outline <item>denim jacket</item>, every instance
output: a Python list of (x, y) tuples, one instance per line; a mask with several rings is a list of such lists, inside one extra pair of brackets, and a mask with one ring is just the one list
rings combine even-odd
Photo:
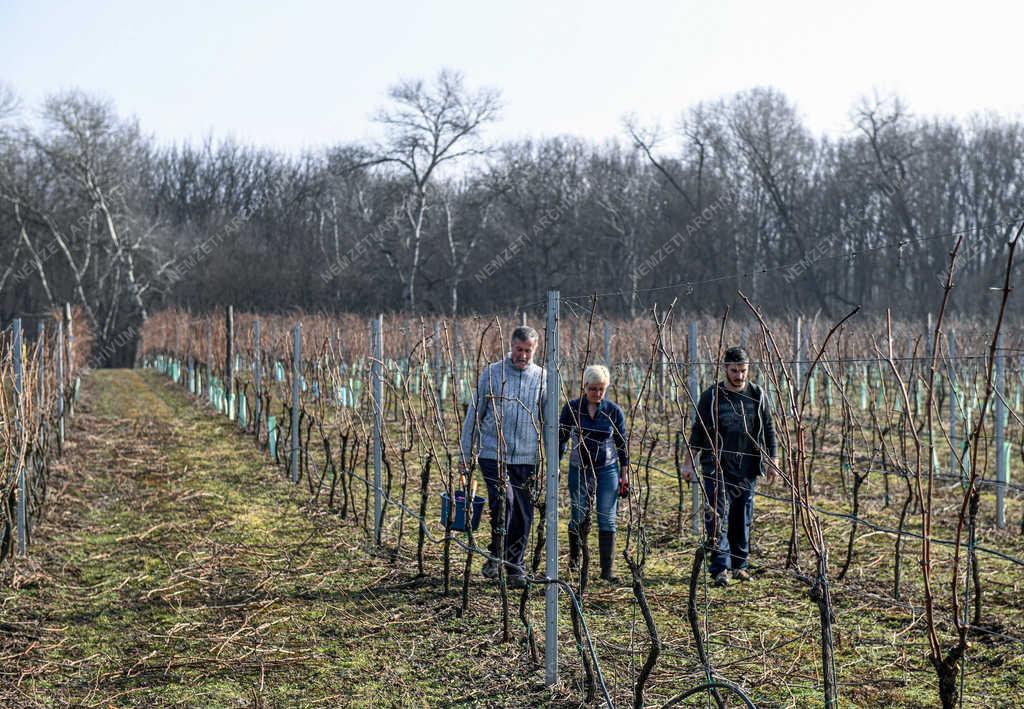
[(563, 456), (570, 439), (574, 444), (570, 459), (570, 466), (596, 470), (618, 461), (622, 471), (628, 469), (628, 450), (626, 421), (622, 409), (616, 404), (606, 399), (600, 402), (594, 417), (590, 416), (586, 397), (580, 397), (564, 405), (559, 420), (559, 458)]

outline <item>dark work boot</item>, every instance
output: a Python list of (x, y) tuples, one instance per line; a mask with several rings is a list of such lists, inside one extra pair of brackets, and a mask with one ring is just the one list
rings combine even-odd
[(599, 531), (599, 543), (601, 574), (601, 579), (611, 584), (617, 585), (620, 581), (613, 573), (613, 557), (615, 546), (615, 532), (607, 531)]
[(569, 531), (569, 571), (575, 573), (579, 571), (580, 561), (580, 540), (578, 532), (570, 528)]

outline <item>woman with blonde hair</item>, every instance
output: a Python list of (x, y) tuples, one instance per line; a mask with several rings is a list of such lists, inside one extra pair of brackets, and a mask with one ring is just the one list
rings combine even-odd
[(568, 480), (572, 513), (569, 528), (570, 568), (578, 571), (580, 551), (590, 528), (591, 499), (596, 499), (601, 573), (601, 578), (611, 583), (619, 582), (612, 572), (616, 528), (617, 498), (628, 495), (628, 448), (625, 416), (621, 407), (604, 397), (611, 379), (609, 370), (603, 365), (591, 365), (583, 373), (583, 396), (564, 404), (559, 421), (559, 458), (563, 456), (570, 439), (573, 444), (569, 467)]

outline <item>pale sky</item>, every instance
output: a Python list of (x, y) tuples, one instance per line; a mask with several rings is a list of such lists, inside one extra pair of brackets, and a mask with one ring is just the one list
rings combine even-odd
[(31, 112), (48, 92), (74, 87), (112, 100), (122, 116), (134, 115), (161, 142), (230, 137), (288, 151), (371, 138), (377, 132), (369, 116), (386, 102), (386, 88), (400, 78), (433, 77), (442, 66), (462, 71), (469, 85), (499, 88), (505, 105), (501, 120), (487, 131), (492, 139), (571, 134), (599, 141), (622, 136), (621, 117), (633, 112), (645, 123), (671, 128), (687, 107), (759, 85), (773, 85), (794, 101), (811, 130), (836, 136), (848, 131), (848, 113), (859, 97), (877, 92), (902, 96), (914, 114), (964, 117), (988, 110), (1010, 117), (1024, 116), (1024, 90), (1021, 86), (1023, 5), (1013, 2), (785, 2), (694, 1), (482, 2), (259, 2), (221, 1), (149, 2), (114, 0), (71, 2), (0, 0), (0, 80), (14, 89)]

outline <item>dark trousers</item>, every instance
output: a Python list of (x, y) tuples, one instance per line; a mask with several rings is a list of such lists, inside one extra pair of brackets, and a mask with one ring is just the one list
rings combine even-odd
[[(537, 466), (505, 464), (505, 519), (500, 518), (500, 489), (498, 464), (497, 460), (480, 458), (478, 462), (487, 486), (491, 525), (491, 541), (488, 548), (491, 554), (504, 560), (515, 568), (506, 567), (507, 572), (525, 574), (524, 559), (533, 517), (533, 507), (530, 490), (530, 484)], [(502, 531), (505, 538), (503, 554), (498, 552)]]
[(753, 515), (756, 478), (738, 478), (706, 470), (702, 480), (705, 494), (704, 519), (708, 543), (712, 546), (709, 572), (713, 576), (727, 569), (744, 569), (748, 566), (750, 531)]

